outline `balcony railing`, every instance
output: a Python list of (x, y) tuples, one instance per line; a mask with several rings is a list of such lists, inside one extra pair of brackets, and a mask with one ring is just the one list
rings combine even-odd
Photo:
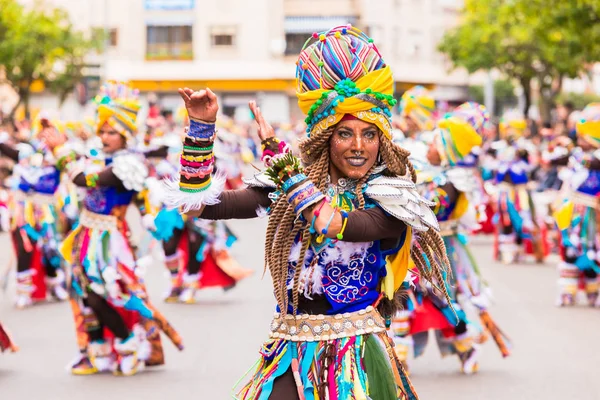
[(148, 43), (146, 50), (146, 60), (193, 60), (193, 43)]

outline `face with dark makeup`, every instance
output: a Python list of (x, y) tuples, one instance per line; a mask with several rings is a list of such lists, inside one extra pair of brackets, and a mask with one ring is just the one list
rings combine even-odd
[(103, 151), (108, 154), (114, 153), (121, 149), (125, 148), (126, 143), (126, 139), (120, 133), (107, 123), (106, 123), (98, 130), (98, 135), (101, 139), (103, 147)]
[(343, 177), (357, 180), (365, 176), (377, 161), (380, 143), (379, 128), (375, 125), (357, 119), (341, 121), (337, 124), (330, 139), (330, 157), (331, 163), (330, 174), (333, 181)]

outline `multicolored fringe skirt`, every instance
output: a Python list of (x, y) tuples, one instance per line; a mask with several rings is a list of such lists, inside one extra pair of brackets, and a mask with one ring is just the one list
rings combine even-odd
[(281, 317), (277, 313), (271, 327), (271, 338), (261, 348), (261, 357), (250, 380), (234, 397), (239, 400), (277, 400), (281, 399), (318, 400), (352, 400), (356, 399), (389, 400), (418, 400), (417, 395), (393, 349), (393, 343), (386, 333), (384, 320), (372, 306), (357, 312), (335, 315), (302, 315)]

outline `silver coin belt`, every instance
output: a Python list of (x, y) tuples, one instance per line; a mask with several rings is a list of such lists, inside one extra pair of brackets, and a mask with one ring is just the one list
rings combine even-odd
[(274, 318), (270, 327), (270, 338), (278, 338), (298, 342), (328, 341), (346, 337), (350, 337), (373, 333), (377, 333), (385, 331), (385, 322), (383, 318), (374, 307), (370, 306), (365, 309), (350, 313), (331, 315), (313, 315), (303, 314), (294, 316), (290, 315), (283, 316), (279, 313), (275, 313)]

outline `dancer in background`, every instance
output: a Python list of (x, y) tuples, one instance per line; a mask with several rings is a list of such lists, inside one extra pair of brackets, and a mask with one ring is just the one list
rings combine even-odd
[[(424, 197), (436, 202), (434, 210), (438, 219), (452, 269), (449, 288), (451, 301), (444, 299), (436, 289), (417, 280), (404, 301), (405, 308), (398, 312), (392, 326), (395, 335), (396, 351), (401, 360), (405, 363), (410, 349), (414, 350), (415, 358), (422, 355), (428, 342), (429, 330), (434, 330), (440, 351), (443, 356), (454, 354), (460, 359), (462, 371), (468, 375), (478, 371), (479, 345), (488, 330), (493, 336), (505, 357), (509, 354), (506, 339), (501, 334), (487, 312), (487, 288), (467, 245), (466, 235), (477, 225), (475, 195), (479, 184), (477, 174), (468, 165), (468, 160), (481, 143), (481, 130), (489, 117), (484, 107), (474, 104), (466, 104), (439, 121), (427, 154), (429, 165), (428, 170), (417, 172), (423, 176), (419, 191)], [(479, 310), (484, 329), (469, 319), (465, 311), (474, 307)]]
[(52, 152), (53, 148), (47, 138), (58, 133), (56, 127), (43, 117), (35, 128), (36, 134), (30, 143), (10, 144), (8, 135), (0, 136), (0, 154), (14, 161), (13, 175), (10, 179), (12, 192), (9, 208), (11, 215), (11, 236), (17, 261), (17, 297), (15, 302), (16, 308), (23, 308), (47, 299), (48, 295), (60, 301), (66, 300), (68, 295), (65, 289), (65, 277), (58, 248), (59, 243), (66, 228), (66, 221), (59, 206), (58, 192), (61, 181), (61, 166), (57, 164)]
[(530, 173), (533, 168), (529, 161), (529, 154), (533, 149), (530, 142), (523, 136), (527, 128), (526, 120), (519, 113), (507, 113), (500, 125), (501, 140), (495, 143), (497, 166), (495, 170), (495, 195), (497, 207), (495, 216), (496, 226), (496, 242), (495, 247), (496, 259), (508, 264), (513, 264), (517, 262), (528, 253), (533, 253), (538, 264), (543, 262), (547, 251), (542, 238), (542, 233), (536, 213), (536, 209), (531, 196)]
[(561, 262), (558, 267), (559, 277), (558, 281), (559, 293), (557, 304), (561, 306), (571, 306), (576, 304), (576, 296), (580, 286), (584, 289), (589, 305), (600, 307), (599, 292), (600, 252), (600, 103), (592, 103), (585, 108), (577, 125), (577, 142), (579, 147), (572, 152), (569, 158), (569, 168), (561, 170), (561, 179), (568, 187), (563, 202), (554, 214), (561, 236)]
[[(145, 365), (159, 365), (165, 363), (159, 330), (164, 331), (177, 347), (182, 349), (181, 339), (156, 308), (150, 303), (142, 279), (143, 271), (138, 267), (130, 239), (130, 229), (125, 219), (126, 210), (142, 189), (148, 172), (142, 155), (131, 150), (137, 113), (139, 106), (134, 94), (126, 86), (114, 84), (103, 89), (103, 95), (99, 98), (97, 134), (101, 139), (103, 147), (103, 156), (93, 160), (83, 159), (76, 163), (70, 162), (68, 166), (69, 174), (76, 186), (87, 189), (78, 225), (61, 245), (61, 252), (67, 262), (72, 266), (71, 303), (76, 322), (80, 354), (71, 367), (72, 374), (84, 375), (107, 371), (119, 375), (134, 375)], [(59, 147), (56, 152), (59, 161), (73, 157)], [(56, 137), (54, 142), (59, 143), (65, 138)]]

